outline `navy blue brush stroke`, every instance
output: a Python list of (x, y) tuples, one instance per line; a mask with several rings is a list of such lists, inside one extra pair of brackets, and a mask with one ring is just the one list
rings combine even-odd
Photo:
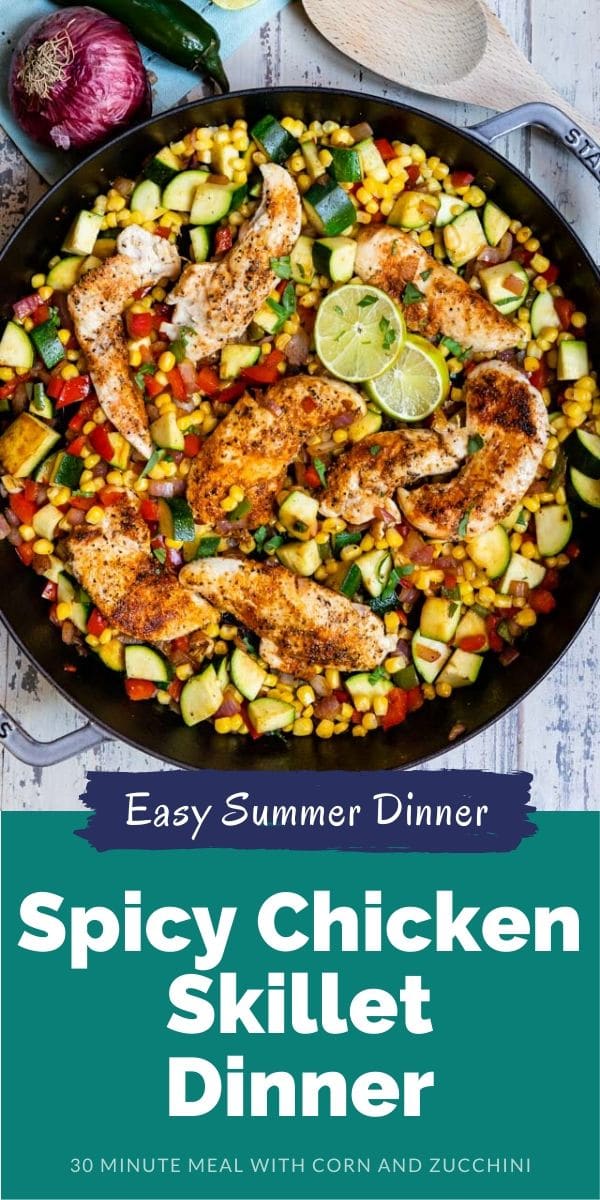
[[(298, 772), (224, 773), (209, 770), (202, 772), (181, 771), (132, 774), (117, 772), (89, 772), (82, 803), (93, 812), (86, 828), (75, 832), (98, 850), (162, 850), (210, 848), (392, 852), (509, 852), (538, 830), (528, 816), (535, 810), (529, 805), (531, 776), (523, 771), (509, 775), (473, 770), (414, 771), (394, 773)], [(361, 805), (354, 827), (269, 825), (257, 826), (250, 821), (230, 827), (221, 823), (227, 797), (239, 792), (251, 794), (246, 804), (295, 806), (322, 804), (326, 813), (338, 805), (347, 813), (353, 803)], [(378, 824), (375, 793), (393, 793), (406, 802), (409, 790), (413, 793), (413, 804), (449, 805), (453, 815), (463, 805), (488, 805), (481, 825), (407, 825), (403, 819), (391, 824)], [(166, 803), (172, 811), (185, 805), (214, 806), (193, 842), (190, 824), (157, 828), (152, 825), (127, 825), (127, 792), (150, 792), (150, 797), (134, 801), (152, 808)], [(387, 802), (387, 812), (395, 805)]]

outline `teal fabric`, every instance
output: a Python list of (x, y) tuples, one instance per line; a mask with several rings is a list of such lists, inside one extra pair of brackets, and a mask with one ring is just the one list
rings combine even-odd
[[(17, 42), (27, 28), (36, 20), (58, 9), (48, 0), (0, 0), (0, 122), (38, 172), (51, 183), (59, 178), (75, 160), (69, 155), (40, 146), (25, 135), (16, 122), (9, 107), (6, 83), (11, 55)], [(290, 0), (260, 0), (254, 5), (239, 12), (232, 12), (220, 9), (209, 0), (187, 0), (188, 5), (204, 16), (217, 30), (221, 38), (222, 56), (225, 60), (246, 40), (255, 29), (269, 21)], [(198, 76), (169, 62), (161, 56), (141, 47), (145, 64), (158, 78), (153, 87), (153, 112), (158, 113), (177, 104), (200, 80)]]

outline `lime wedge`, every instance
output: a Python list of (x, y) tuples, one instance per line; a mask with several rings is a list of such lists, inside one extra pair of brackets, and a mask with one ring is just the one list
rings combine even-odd
[(408, 335), (395, 362), (386, 372), (367, 382), (364, 387), (369, 395), (390, 418), (411, 422), (421, 421), (432, 413), (447, 396), (450, 385), (449, 375), (444, 357), (439, 350), (425, 339), (417, 335)]
[(402, 314), (390, 297), (376, 287), (357, 284), (347, 284), (327, 294), (322, 301), (318, 310), (315, 326), (315, 342), (317, 353), (323, 364), (334, 376), (348, 382), (359, 382), (379, 376), (390, 367), (396, 358), (405, 338), (405, 328)]

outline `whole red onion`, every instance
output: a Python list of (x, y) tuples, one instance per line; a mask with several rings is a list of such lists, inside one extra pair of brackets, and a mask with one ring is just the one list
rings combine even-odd
[(19, 41), (12, 58), (9, 81), (10, 103), (15, 116), (24, 131), (37, 141), (64, 150), (94, 146), (118, 129), (150, 115), (151, 95), (148, 79), (137, 44), (128, 29), (120, 22), (88, 6), (79, 6), (53, 14), (34, 23)]

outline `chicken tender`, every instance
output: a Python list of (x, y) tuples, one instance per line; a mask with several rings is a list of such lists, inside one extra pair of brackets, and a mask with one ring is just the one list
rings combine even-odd
[(231, 612), (261, 638), (260, 654), (271, 667), (305, 678), (311, 674), (315, 665), (330, 666), (346, 671), (373, 669), (395, 647), (396, 638), (385, 633), (384, 623), (367, 608), (306, 578), (299, 577), (280, 565), (225, 558), (196, 560), (182, 569), (180, 583), (209, 600), (221, 611)]
[(153, 642), (166, 641), (188, 634), (212, 622), (216, 616), (215, 610), (203, 599), (181, 586), (176, 577), (163, 570), (152, 554), (149, 528), (139, 512), (137, 497), (127, 493), (123, 501), (106, 509), (102, 525), (94, 526), (84, 523), (74, 529), (67, 542), (72, 571), (100, 611), (120, 633), (132, 638)]
[(69, 293), (68, 304), (78, 341), (85, 353), (90, 373), (101, 407), (114, 426), (142, 456), (149, 458), (152, 452), (147, 416), (142, 393), (130, 376), (129, 355), (121, 317), (126, 304), (137, 290), (177, 276), (180, 269), (180, 259), (176, 247), (163, 238), (154, 235), (138, 226), (130, 225), (118, 235), (116, 254), (85, 274)]
[(168, 299), (175, 305), (169, 331), (176, 337), (179, 328), (193, 329), (193, 333), (186, 333), (186, 352), (194, 362), (213, 354), (224, 345), (241, 338), (259, 308), (279, 281), (272, 268), (272, 259), (289, 254), (298, 238), (301, 230), (301, 203), (297, 186), (287, 170), (273, 162), (260, 167), (263, 177), (262, 201), (250, 222), (241, 228), (237, 243), (220, 263), (189, 264)]
[(409, 485), (426, 476), (445, 474), (455, 469), (466, 455), (468, 435), (465, 430), (449, 428), (442, 433), (431, 429), (402, 429), (369, 435), (338, 457), (328, 473), (327, 489), (320, 509), (327, 515), (336, 515), (353, 524), (364, 524), (376, 518), (378, 509), (383, 509), (400, 520), (400, 513), (393, 498), (399, 487)]
[(408, 234), (394, 228), (380, 226), (359, 232), (355, 271), (364, 281), (379, 287), (393, 297), (400, 300), (407, 284), (412, 283), (423, 295), (423, 300), (405, 306), (404, 313), (408, 328), (430, 339), (441, 333), (454, 339), (462, 346), (476, 352), (491, 353), (524, 345), (526, 338), (519, 326), (499, 313), (496, 308), (453, 271), (438, 262)]
[(336, 418), (348, 413), (359, 415), (365, 411), (365, 401), (352, 387), (339, 381), (305, 375), (285, 378), (255, 397), (244, 395), (203, 444), (193, 464), (188, 478), (187, 497), (198, 523), (213, 524), (224, 516), (222, 504), (233, 484), (241, 486), (251, 507), (247, 516), (247, 524), (254, 528), (271, 518), (273, 497), (281, 488), (288, 466), (298, 455), (302, 447), (315, 432), (331, 427)]
[(485, 532), (505, 517), (525, 494), (535, 477), (550, 431), (546, 409), (539, 391), (515, 368), (501, 361), (480, 363), (469, 375), (465, 388), (468, 434), (482, 439), (481, 448), (475, 451), (451, 481), (425, 484), (410, 491), (401, 488), (397, 496), (404, 514), (415, 527), (430, 537), (442, 540), (456, 540), (475, 537)]

